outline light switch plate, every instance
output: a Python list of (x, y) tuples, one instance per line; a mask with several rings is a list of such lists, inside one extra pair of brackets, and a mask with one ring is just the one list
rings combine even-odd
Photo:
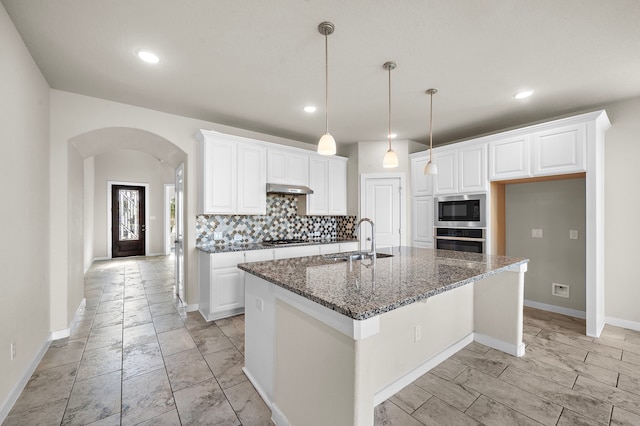
[(543, 238), (543, 229), (532, 229), (531, 232), (532, 238)]
[(577, 240), (578, 238), (578, 230), (570, 230), (569, 234), (569, 238), (573, 240)]

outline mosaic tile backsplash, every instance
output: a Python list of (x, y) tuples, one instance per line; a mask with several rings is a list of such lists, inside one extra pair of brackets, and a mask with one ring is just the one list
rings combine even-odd
[(315, 239), (344, 239), (355, 238), (355, 232), (356, 216), (297, 216), (297, 196), (274, 194), (267, 194), (267, 215), (198, 215), (196, 219), (196, 236), (198, 245), (242, 243), (258, 243), (266, 239), (283, 239), (288, 238)]

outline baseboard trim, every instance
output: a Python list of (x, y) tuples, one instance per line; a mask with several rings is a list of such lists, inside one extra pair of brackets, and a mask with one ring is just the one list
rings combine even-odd
[(53, 331), (51, 333), (51, 339), (52, 341), (61, 339), (66, 338), (70, 336), (70, 328), (66, 328), (64, 329)]
[(385, 401), (426, 373), (469, 344), (474, 341), (474, 333), (471, 333), (441, 352), (437, 354), (395, 381), (374, 394), (374, 407)]
[(288, 426), (291, 424), (290, 423), (286, 417), (278, 407), (274, 404), (272, 407), (272, 416), (271, 420), (273, 421), (275, 425), (280, 426)]
[(43, 343), (34, 357), (27, 367), (19, 381), (14, 386), (0, 406), (0, 424), (2, 424), (8, 415), (11, 409), (14, 405), (41, 361), (50, 346), (51, 340), (47, 339)]
[(187, 304), (185, 308), (186, 312), (193, 312), (198, 311), (199, 307), (199, 304)]
[(521, 342), (519, 345), (512, 344), (480, 333), (474, 333), (474, 341), (481, 344), (501, 351), (514, 356), (519, 357), (524, 356), (525, 352), (525, 344)]
[(640, 331), (640, 322), (633, 321), (605, 316), (605, 323), (610, 325), (624, 328), (637, 331)]
[(586, 319), (586, 312), (554, 305), (546, 304), (524, 299), (524, 306), (546, 311), (557, 313), (565, 315), (582, 319)]

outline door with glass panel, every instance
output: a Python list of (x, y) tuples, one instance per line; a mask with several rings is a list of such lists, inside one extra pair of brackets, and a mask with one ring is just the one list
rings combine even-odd
[(141, 256), (145, 256), (145, 188), (140, 186), (112, 185), (112, 257)]

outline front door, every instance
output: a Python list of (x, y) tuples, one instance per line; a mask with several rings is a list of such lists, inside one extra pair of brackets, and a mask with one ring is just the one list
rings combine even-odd
[(145, 188), (141, 186), (112, 185), (112, 257), (141, 256), (145, 256)]

